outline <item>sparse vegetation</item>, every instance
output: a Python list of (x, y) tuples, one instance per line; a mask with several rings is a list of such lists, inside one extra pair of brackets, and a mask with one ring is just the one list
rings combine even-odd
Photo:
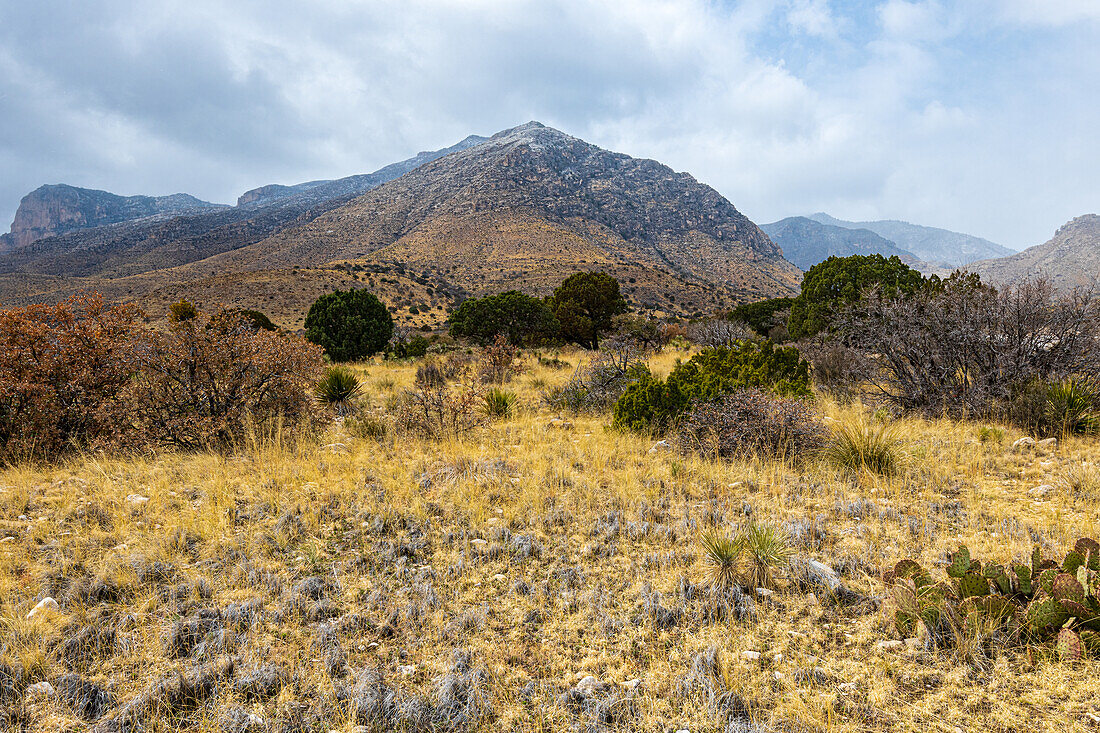
[(328, 367), (324, 375), (315, 388), (315, 394), (322, 403), (334, 408), (341, 414), (345, 414), (350, 408), (352, 400), (362, 392), (362, 384), (357, 375), (351, 370), (342, 366)]

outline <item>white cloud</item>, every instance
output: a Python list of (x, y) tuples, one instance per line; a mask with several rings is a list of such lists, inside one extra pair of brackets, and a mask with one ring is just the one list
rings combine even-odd
[[(749, 0), (725, 5), (706, 0), (378, 0), (371, 3), (195, 0), (187, 4), (151, 1), (142, 4), (102, 2), (60, 16), (34, 3), (0, 7), (0, 215), (9, 221), (19, 196), (44, 182), (64, 181), (127, 193), (187, 191), (213, 200), (231, 201), (247, 187), (369, 171), (409, 155), (536, 118), (608, 148), (657, 159), (711, 184), (758, 222), (821, 209), (846, 217), (899, 217), (958, 228), (1018, 246), (1038, 242), (1064, 220), (1099, 201), (1096, 85), (1100, 76), (1095, 25), (1078, 23), (1027, 36), (1034, 3), (1012, 0), (1001, 13), (993, 0), (887, 1), (860, 15), (848, 4), (814, 0)], [(1042, 19), (1090, 17), (1085, 3), (1062, 0)], [(1024, 36), (1001, 41), (997, 22)], [(1028, 190), (1037, 179), (1047, 184), (1040, 195)]]

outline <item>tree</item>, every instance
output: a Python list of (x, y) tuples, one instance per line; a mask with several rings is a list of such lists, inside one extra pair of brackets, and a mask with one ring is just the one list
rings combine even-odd
[(798, 338), (815, 335), (829, 329), (837, 313), (844, 307), (856, 302), (871, 288), (876, 288), (885, 297), (891, 298), (899, 294), (909, 295), (939, 281), (938, 276), (926, 281), (921, 273), (907, 266), (895, 255), (888, 259), (879, 254), (842, 257), (833, 256), (811, 268), (804, 275), (800, 294), (791, 304), (788, 328), (791, 337)]
[(246, 310), (238, 311), (242, 318), (249, 323), (256, 330), (276, 331), (276, 325), (263, 313), (258, 310)]
[(544, 301), (515, 290), (511, 290), (500, 294), (465, 300), (450, 316), (450, 332), (453, 336), (470, 338), (482, 345), (491, 343), (498, 334), (504, 334), (511, 344), (519, 346), (539, 345), (555, 339), (559, 329), (559, 325), (549, 307)]
[(785, 324), (794, 300), (788, 297), (782, 297), (763, 300), (739, 305), (730, 312), (730, 319), (745, 324), (759, 335), (767, 337), (775, 327)]
[(354, 361), (361, 360), (384, 349), (393, 333), (394, 327), (392, 317), (386, 307), (372, 294), (364, 290), (337, 291), (319, 297), (310, 308), (305, 321), (306, 336), (309, 341), (321, 346), (334, 361)]
[(626, 312), (626, 303), (621, 295), (618, 281), (607, 273), (578, 273), (570, 276), (557, 288), (548, 300), (548, 304), (560, 325), (562, 338), (592, 349), (598, 348), (600, 333), (611, 329), (613, 316)]

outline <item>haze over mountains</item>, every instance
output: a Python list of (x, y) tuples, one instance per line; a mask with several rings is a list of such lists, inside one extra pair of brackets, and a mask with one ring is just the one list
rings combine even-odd
[(422, 153), (368, 174), (291, 185), (271, 184), (242, 193), (234, 207), (213, 204), (182, 194), (165, 197), (127, 197), (68, 186), (43, 186), (24, 198), (0, 259), (0, 302), (11, 304), (56, 300), (93, 288), (114, 300), (135, 301), (155, 316), (183, 296), (208, 309), (220, 304), (263, 310), (283, 326), (299, 327), (311, 301), (334, 288), (369, 287), (387, 302), (401, 322), (437, 326), (463, 297), (515, 288), (543, 295), (575, 270), (605, 270), (619, 279), (632, 306), (661, 316), (694, 317), (720, 312), (742, 302), (794, 293), (804, 270), (829, 257), (876, 253), (898, 257), (919, 270), (944, 274), (979, 259), (1009, 253), (1007, 258), (981, 261), (972, 267), (991, 279), (1011, 279), (1017, 273), (1051, 272), (1061, 284), (1096, 275), (1100, 229), (1096, 217), (1083, 217), (1063, 227), (1049, 244), (1018, 254), (979, 237), (897, 221), (847, 222), (821, 213), (808, 217), (792, 217), (758, 227), (712, 188), (656, 162), (607, 151), (534, 121), (488, 137), (470, 136), (450, 148)]
[(997, 283), (1014, 282), (1041, 276), (1050, 278), (1055, 286), (1064, 289), (1095, 286), (1100, 279), (1100, 216), (1093, 213), (1077, 217), (1060, 227), (1046, 243), (1032, 247), (1009, 257), (979, 261), (968, 267), (986, 280)]

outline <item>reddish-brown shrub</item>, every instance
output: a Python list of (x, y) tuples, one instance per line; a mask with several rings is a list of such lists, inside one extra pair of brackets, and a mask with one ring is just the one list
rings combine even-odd
[(483, 349), (481, 360), (478, 367), (478, 375), (481, 382), (487, 384), (503, 384), (522, 371), (522, 365), (518, 365), (516, 361), (520, 353), (518, 348), (509, 342), (506, 334), (498, 334), (492, 342)]
[(678, 427), (680, 444), (684, 449), (727, 458), (742, 457), (747, 454), (799, 458), (811, 455), (824, 446), (827, 432), (821, 420), (807, 401), (802, 399), (781, 397), (756, 389), (743, 389), (709, 402), (696, 404), (681, 419)]
[(170, 323), (165, 332), (145, 327), (140, 310), (130, 306), (105, 306), (101, 297), (94, 295), (76, 297), (56, 305), (36, 305), (0, 311), (0, 459), (53, 456), (71, 447), (139, 447), (162, 445), (195, 448), (228, 443), (242, 436), (251, 421), (262, 422), (283, 415), (291, 426), (300, 423), (313, 407), (307, 390), (321, 372), (321, 350), (296, 336), (254, 329), (238, 314), (225, 313)]
[(34, 305), (0, 311), (0, 457), (10, 457), (54, 454), (74, 444), (94, 446), (114, 441), (127, 422), (126, 406), (122, 394), (134, 370), (133, 340), (142, 327), (140, 311), (130, 306), (106, 306), (98, 295), (74, 297), (55, 305)]
[(224, 310), (208, 318), (199, 317), (169, 324), (166, 331), (149, 332), (136, 350), (138, 371), (128, 391), (131, 416), (141, 425), (149, 442), (191, 449), (230, 443), (244, 434), (250, 423), (262, 423), (280, 416), (292, 427), (305, 418), (313, 405), (307, 391), (322, 376), (322, 349), (295, 335), (254, 329), (241, 314)]

